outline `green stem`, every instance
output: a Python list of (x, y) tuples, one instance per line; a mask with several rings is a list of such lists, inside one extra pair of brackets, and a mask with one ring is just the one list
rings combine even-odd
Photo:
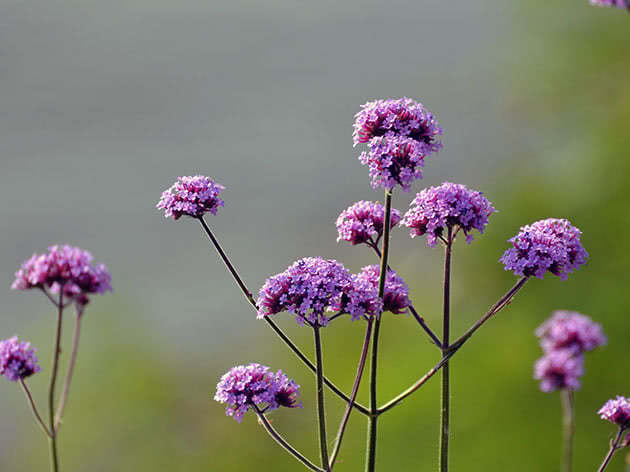
[[(439, 468), (440, 472), (448, 472), (448, 455), (449, 439), (450, 417), (450, 380), (449, 365), (448, 361), (443, 364), (442, 373), (441, 406), (440, 448), (440, 455)], [(443, 357), (448, 354), (450, 338), (450, 279), (451, 265), (452, 243), (452, 229), (449, 225), (445, 249), (444, 275), (443, 296), (443, 332), (442, 347)]]
[(314, 340), (316, 356), (316, 380), (319, 434), (320, 452), (322, 468), (327, 471), (329, 470), (328, 448), (326, 427), (323, 382), (323, 361), (321, 340), (320, 331), (320, 326), (316, 324), (313, 325), (314, 335)]
[(34, 401), (32, 395), (25, 382), (23, 378), (20, 378), (19, 381), (22, 388), (24, 392), (30, 407), (35, 418), (38, 423), (47, 436), (51, 438), (51, 434), (48, 428), (45, 424), (41, 417)]
[(610, 448), (601, 465), (598, 470), (598, 472), (603, 472), (609, 464), (616, 450), (620, 448), (620, 443), (623, 438), (623, 434), (625, 430), (622, 426), (618, 432), (615, 438), (611, 443)]
[(61, 350), (60, 346), (61, 342), (63, 311), (63, 285), (59, 289), (60, 292), (58, 304), (57, 324), (52, 361), (52, 366), (48, 397), (49, 417), (49, 427), (50, 435), (49, 437), (51, 472), (58, 472), (59, 466), (57, 447), (57, 432), (55, 428), (55, 391), (59, 365), (59, 358)]
[(568, 389), (562, 389), (561, 394), (563, 409), (564, 437), (564, 445), (563, 468), (563, 472), (571, 472), (572, 470), (573, 447), (575, 426), (574, 403), (574, 395), (572, 390)]
[(75, 321), (75, 328), (73, 337), (71, 357), (69, 363), (68, 370), (66, 376), (64, 388), (57, 410), (55, 417), (55, 429), (57, 432), (60, 426), (67, 401), (72, 380), (77, 357), (79, 344), (81, 326), (82, 316), (82, 309), (77, 309), (77, 315)]

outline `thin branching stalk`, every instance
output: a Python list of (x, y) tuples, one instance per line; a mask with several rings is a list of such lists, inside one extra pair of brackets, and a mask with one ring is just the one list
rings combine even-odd
[(59, 299), (58, 303), (57, 324), (52, 361), (52, 365), (50, 382), (48, 396), (49, 418), (49, 429), (51, 434), (49, 435), (51, 472), (58, 472), (59, 466), (57, 447), (57, 436), (55, 428), (55, 392), (59, 363), (59, 358), (61, 351), (61, 341), (62, 329), (63, 311), (64, 307), (63, 302), (63, 286), (59, 288)]
[(318, 416), (319, 433), (320, 453), (322, 468), (327, 471), (329, 467), (328, 445), (327, 438), (325, 411), (325, 404), (323, 384), (323, 360), (321, 339), (320, 326), (316, 323), (313, 327), (314, 335), (314, 341), (316, 356), (316, 392)]
[(610, 448), (597, 472), (603, 472), (609, 464), (613, 456), (617, 449), (621, 448), (621, 442), (623, 438), (623, 434), (626, 429), (621, 427), (618, 432), (615, 438), (611, 443)]
[(572, 470), (573, 449), (575, 425), (574, 391), (567, 389), (563, 389), (561, 392), (563, 411), (564, 441), (563, 456), (563, 472), (571, 472)]
[(58, 431), (61, 424), (70, 389), (77, 357), (80, 335), (81, 323), (83, 316), (82, 308), (77, 307), (77, 312), (75, 320), (75, 326), (72, 344), (72, 350), (67, 372), (63, 391), (57, 410), (55, 417), (55, 430)]
[[(443, 364), (442, 371), (441, 406), (440, 439), (440, 453), (439, 468), (440, 472), (448, 472), (448, 457), (450, 418), (450, 376), (448, 361)], [(450, 338), (450, 280), (451, 266), (452, 244), (452, 227), (449, 226), (445, 247), (444, 273), (443, 292), (443, 328), (442, 349), (443, 357), (448, 354)]]
[(20, 378), (19, 381), (34, 416), (34, 417), (45, 433), (49, 437), (51, 437), (51, 433), (48, 428), (43, 421), (32, 396), (30, 391), (23, 378)]

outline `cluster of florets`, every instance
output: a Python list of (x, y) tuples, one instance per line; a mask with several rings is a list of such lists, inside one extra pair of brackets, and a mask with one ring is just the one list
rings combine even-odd
[(443, 132), (433, 114), (421, 104), (409, 98), (368, 101), (355, 116), (353, 138), (354, 144), (367, 143), (369, 151), (363, 152), (359, 158), (362, 164), (368, 165), (373, 188), (381, 187), (390, 190), (399, 184), (405, 191), (409, 190), (413, 181), (422, 178), (422, 168), (424, 164), (424, 158), (442, 147), (440, 136)]
[(12, 289), (21, 290), (26, 290), (35, 288), (48, 289), (54, 294), (62, 293), (64, 298), (72, 300), (81, 305), (88, 304), (88, 294), (101, 294), (112, 290), (110, 283), (111, 277), (105, 265), (101, 264), (97, 265), (92, 264), (92, 256), (89, 252), (76, 247), (65, 245), (61, 246), (57, 245), (50, 247), (46, 254), (34, 254), (31, 258), (24, 262), (21, 268), (15, 273), (15, 280), (12, 285)]
[(590, 4), (595, 6), (610, 7), (615, 7), (621, 9), (630, 9), (630, 0), (590, 0)]
[(622, 396), (617, 396), (616, 398), (607, 401), (598, 412), (601, 418), (624, 428), (630, 428), (630, 399)]
[[(387, 273), (383, 301), (383, 311), (387, 311), (396, 314), (406, 313), (410, 303), (409, 296), (409, 290), (407, 285), (401, 277), (396, 274), (396, 272), (390, 269)], [(370, 265), (363, 268), (356, 276), (358, 279), (367, 281), (374, 290), (378, 290), (378, 286), (380, 277), (380, 268), (376, 265)]]
[(402, 224), (411, 228), (411, 238), (427, 234), (427, 245), (434, 247), (439, 237), (444, 237), (447, 228), (460, 228), (466, 236), (466, 240), (469, 244), (473, 238), (470, 233), (474, 228), (482, 234), (488, 222), (488, 217), (496, 210), (481, 192), (470, 190), (463, 185), (453, 184), (448, 181), (439, 186), (427, 188), (418, 193), (412, 203), (410, 208), (402, 220)]
[(252, 406), (266, 412), (277, 409), (281, 407), (294, 408), (303, 406), (298, 402), (299, 386), (294, 381), (289, 379), (281, 370), (275, 373), (268, 367), (255, 363), (244, 366), (236, 366), (223, 375), (217, 386), (217, 390), (214, 399), (221, 403), (227, 404), (226, 415), (233, 417), (236, 421), (240, 422), (243, 416)]
[(224, 202), (219, 196), (220, 192), (224, 190), (224, 186), (217, 183), (210, 178), (200, 175), (195, 176), (186, 176), (180, 177), (170, 188), (163, 192), (160, 200), (157, 205), (157, 208), (165, 211), (165, 217), (170, 217), (176, 220), (185, 215), (198, 218), (209, 212), (214, 215), (216, 215), (218, 208), (224, 206)]
[(581, 231), (565, 219), (548, 218), (520, 228), (519, 233), (508, 241), (514, 246), (506, 250), (500, 260), (505, 265), (505, 269), (513, 271), (516, 275), (527, 276), (535, 276), (542, 279), (547, 271), (565, 280), (570, 272), (585, 264), (588, 254), (581, 244), (580, 237)]
[[(384, 229), (385, 207), (378, 202), (360, 201), (355, 203), (342, 212), (337, 219), (336, 224), (338, 232), (337, 242), (342, 240), (347, 241), (354, 245), (365, 243), (373, 245), (377, 244), (383, 233)], [(392, 209), (390, 215), (390, 228), (394, 227), (400, 222), (401, 216), (400, 212), (396, 209)]]
[(40, 371), (35, 351), (28, 342), (19, 342), (17, 337), (13, 337), (0, 342), (0, 375), (11, 381), (16, 382), (21, 379), (26, 378)]
[(367, 283), (357, 283), (348, 270), (340, 262), (319, 258), (304, 258), (294, 263), (283, 272), (269, 278), (261, 289), (258, 300), (258, 319), (285, 311), (295, 314), (297, 321), (301, 324), (306, 320), (313, 325), (326, 326), (328, 322), (327, 311), (343, 313), (348, 313), (355, 319), (370, 316), (379, 315), (382, 304), (378, 298), (378, 293)]
[(544, 322), (536, 331), (536, 335), (539, 339), (545, 355), (535, 363), (535, 378), (541, 381), (540, 389), (547, 392), (559, 389), (577, 390), (580, 386), (579, 378), (584, 374), (584, 353), (594, 349), (605, 344), (607, 340), (600, 325), (594, 322), (587, 316), (576, 312), (566, 311), (555, 311), (551, 318)]

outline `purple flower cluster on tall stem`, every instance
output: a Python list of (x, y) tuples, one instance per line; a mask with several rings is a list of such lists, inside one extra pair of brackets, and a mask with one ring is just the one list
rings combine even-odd
[(615, 452), (622, 448), (630, 446), (630, 435), (626, 434), (630, 429), (630, 398), (621, 396), (617, 396), (616, 398), (608, 400), (601, 408), (598, 413), (602, 419), (611, 422), (619, 427), (617, 434), (610, 444), (610, 448), (597, 472), (603, 472), (610, 462)]
[(590, 4), (594, 6), (607, 7), (615, 7), (619, 9), (625, 9), (630, 10), (630, 0), (589, 0)]
[(40, 371), (40, 367), (34, 350), (28, 342), (19, 342), (17, 336), (0, 341), (0, 376), (3, 376), (9, 380), (15, 382), (25, 379)]
[[(383, 233), (385, 209), (379, 202), (359, 201), (349, 207), (340, 214), (336, 222), (336, 226), (339, 234), (337, 241), (349, 241), (352, 245), (367, 244), (376, 248)], [(390, 221), (390, 228), (394, 227), (400, 222), (401, 216), (398, 210), (392, 209)]]

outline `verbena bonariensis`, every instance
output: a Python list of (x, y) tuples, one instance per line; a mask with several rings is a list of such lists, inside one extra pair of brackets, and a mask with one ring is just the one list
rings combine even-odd
[[(270, 436), (311, 471), (332, 471), (340, 452), (349, 417), (354, 409), (368, 420), (365, 468), (367, 472), (376, 470), (379, 419), (419, 389), (441, 369), (442, 380), (439, 471), (448, 471), (450, 416), (450, 381), (448, 362), (481, 326), (509, 304), (532, 276), (542, 279), (547, 273), (564, 278), (585, 263), (588, 256), (581, 244), (580, 231), (567, 220), (546, 219), (521, 228), (521, 232), (509, 240), (512, 245), (501, 258), (506, 270), (513, 271), (519, 280), (476, 323), (453, 341), (450, 336), (451, 250), (460, 232), (468, 243), (472, 243), (474, 230), (482, 234), (496, 209), (481, 192), (450, 182), (420, 191), (404, 216), (392, 207), (393, 194), (398, 189), (409, 191), (414, 182), (421, 179), (425, 159), (440, 150), (442, 130), (435, 116), (421, 104), (408, 98), (371, 101), (362, 106), (355, 119), (353, 139), (355, 145), (367, 144), (367, 150), (358, 157), (361, 163), (368, 166), (372, 188), (384, 188), (384, 203), (359, 201), (344, 210), (337, 218), (338, 241), (371, 248), (378, 265), (368, 265), (354, 276), (338, 261), (317, 257), (302, 258), (281, 272), (269, 277), (255, 299), (205, 220), (206, 213), (214, 214), (223, 203), (218, 194), (225, 188), (207, 176), (181, 177), (162, 197), (157, 207), (174, 220), (186, 215), (198, 221), (259, 319), (263, 320), (315, 375), (320, 463), (307, 458), (293, 447), (269, 422), (266, 416), (276, 408), (297, 406), (298, 387), (283, 374), (257, 364), (233, 367), (218, 383), (215, 399), (228, 405), (226, 413), (240, 421), (247, 411), (254, 411)], [(408, 226), (412, 237), (426, 235), (430, 248), (440, 244), (444, 249), (443, 324), (441, 338), (430, 328), (410, 300), (408, 286), (389, 264), (390, 232), (400, 225)], [(440, 360), (423, 376), (392, 399), (379, 405), (377, 375), (381, 323), (387, 322), (386, 312), (397, 314), (408, 313), (439, 351)], [(567, 331), (562, 333), (552, 325), (540, 330), (545, 345), (563, 349), (576, 364), (571, 370), (565, 360), (562, 383), (551, 372), (559, 362), (554, 358), (540, 368), (545, 390), (575, 388), (583, 365), (577, 350), (591, 349), (602, 342), (601, 331), (585, 329), (583, 318), (561, 319), (556, 320)], [(348, 314), (356, 326), (364, 326), (365, 335), (351, 392), (346, 393), (324, 375), (322, 335), (337, 325), (334, 321)], [(312, 329), (316, 359), (312, 362), (273, 320), (283, 311), (293, 315), (300, 325)], [(324, 398), (324, 385), (347, 403), (330, 452)], [(369, 404), (364, 406), (355, 399), (369, 359)]]
[[(20, 343), (16, 337), (0, 341), (0, 374), (10, 380), (20, 383), (34, 416), (44, 433), (48, 436), (50, 445), (50, 463), (52, 472), (60, 471), (57, 447), (57, 440), (68, 398), (78, 351), (81, 325), (85, 310), (92, 294), (102, 294), (112, 290), (110, 283), (111, 277), (104, 264), (93, 265), (91, 253), (79, 248), (66, 245), (50, 246), (47, 253), (33, 255), (30, 259), (26, 260), (16, 274), (11, 288), (17, 290), (40, 290), (52, 303), (56, 308), (57, 318), (52, 357), (52, 365), (48, 393), (48, 416), (45, 421), (40, 414), (26, 381), (28, 377), (40, 371), (37, 359), (29, 343)], [(61, 350), (62, 327), (64, 309), (74, 306), (76, 312), (72, 348), (62, 394), (57, 403), (56, 390)]]

